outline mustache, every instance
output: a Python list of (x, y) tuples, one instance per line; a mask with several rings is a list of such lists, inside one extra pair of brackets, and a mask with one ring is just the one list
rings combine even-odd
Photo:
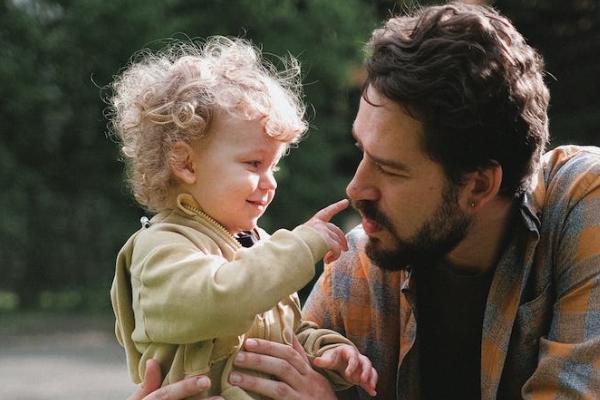
[(354, 208), (367, 218), (388, 229), (393, 229), (390, 219), (383, 213), (379, 210), (374, 202), (367, 200), (359, 200), (357, 201), (351, 201), (352, 208)]

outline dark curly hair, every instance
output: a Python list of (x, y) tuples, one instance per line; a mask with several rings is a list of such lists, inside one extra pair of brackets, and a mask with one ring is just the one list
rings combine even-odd
[(389, 99), (402, 105), (408, 113), (422, 122), (424, 129), (423, 149), (431, 159), (441, 164), (451, 182), (460, 185), (465, 174), (498, 163), (503, 169), (502, 195), (513, 196), (524, 191), (527, 179), (536, 167), (548, 141), (548, 112), (549, 92), (543, 81), (543, 61), (540, 55), (528, 45), (509, 20), (490, 7), (457, 3), (423, 8), (411, 16), (397, 16), (387, 21), (383, 28), (375, 30), (367, 47), (366, 67), (368, 74), (362, 96), (368, 101), (366, 87), (371, 86)]

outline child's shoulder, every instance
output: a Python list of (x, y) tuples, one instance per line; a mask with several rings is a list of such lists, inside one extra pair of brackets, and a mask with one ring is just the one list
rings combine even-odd
[(172, 210), (168, 210), (160, 213), (148, 220), (143, 221), (141, 229), (136, 233), (135, 244), (136, 247), (154, 247), (166, 244), (171, 244), (175, 245), (179, 244), (192, 243), (196, 244), (205, 243), (207, 246), (212, 240), (208, 234), (203, 230), (201, 225), (189, 218), (187, 218)]

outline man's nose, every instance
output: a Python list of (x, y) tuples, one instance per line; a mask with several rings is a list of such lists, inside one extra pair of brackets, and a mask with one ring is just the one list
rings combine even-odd
[(379, 197), (379, 190), (377, 189), (376, 180), (370, 171), (364, 157), (359, 164), (352, 179), (349, 183), (346, 189), (346, 194), (352, 201), (367, 200), (377, 200)]

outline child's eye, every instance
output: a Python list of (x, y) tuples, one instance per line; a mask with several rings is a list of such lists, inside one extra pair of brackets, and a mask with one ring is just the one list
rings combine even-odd
[(253, 160), (249, 161), (247, 161), (244, 163), (254, 168), (259, 168), (261, 164), (261, 162), (257, 160)]

